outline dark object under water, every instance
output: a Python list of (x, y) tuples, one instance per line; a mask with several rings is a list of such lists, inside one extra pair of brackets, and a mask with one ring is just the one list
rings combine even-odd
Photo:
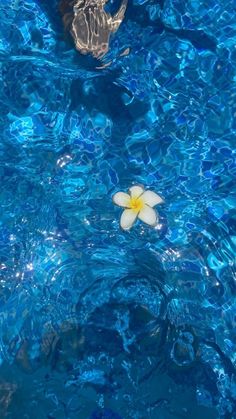
[(119, 27), (124, 18), (128, 0), (123, 0), (119, 10), (112, 16), (104, 10), (105, 3), (107, 3), (107, 0), (61, 0), (59, 8), (63, 18), (65, 29), (69, 31), (74, 41), (75, 46), (78, 51), (83, 54), (91, 54), (96, 58), (101, 58), (108, 52), (110, 35), (118, 30)]
[(122, 417), (121, 416), (110, 409), (106, 409), (102, 410), (97, 410), (92, 413), (89, 419), (122, 419)]

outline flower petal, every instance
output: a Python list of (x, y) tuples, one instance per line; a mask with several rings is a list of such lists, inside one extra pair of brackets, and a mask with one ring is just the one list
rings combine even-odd
[(164, 201), (159, 195), (154, 192), (150, 190), (148, 190), (143, 193), (142, 198), (145, 203), (146, 204), (150, 206), (150, 207), (154, 207), (155, 205), (163, 203)]
[(122, 192), (118, 192), (111, 198), (113, 199), (113, 203), (121, 207), (131, 208), (130, 207), (130, 196), (126, 193)]
[(135, 211), (131, 209), (128, 209), (124, 210), (121, 216), (120, 223), (121, 228), (125, 230), (129, 230), (133, 225), (137, 217), (138, 213)]
[(130, 192), (132, 198), (137, 198), (144, 192), (144, 188), (138, 185), (134, 185), (136, 186), (131, 186), (133, 187), (129, 188), (129, 192)]
[(140, 220), (149, 225), (154, 226), (157, 224), (158, 220), (158, 216), (155, 210), (149, 206), (147, 205), (145, 205), (143, 209), (139, 212), (138, 217)]

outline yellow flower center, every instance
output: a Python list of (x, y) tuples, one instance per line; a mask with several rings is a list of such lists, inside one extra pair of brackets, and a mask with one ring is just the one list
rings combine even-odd
[(145, 204), (142, 198), (140, 197), (138, 198), (130, 198), (130, 208), (137, 212), (139, 212), (143, 209)]

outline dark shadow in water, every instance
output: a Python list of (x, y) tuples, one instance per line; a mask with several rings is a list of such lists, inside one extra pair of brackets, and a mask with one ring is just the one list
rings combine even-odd
[[(142, 28), (146, 28), (148, 26), (153, 28), (152, 34), (160, 34), (164, 32), (169, 33), (175, 34), (178, 38), (190, 41), (194, 47), (198, 49), (209, 50), (215, 53), (217, 44), (215, 39), (207, 34), (202, 30), (180, 29), (175, 29), (165, 25), (160, 18), (154, 21), (150, 20), (147, 10), (143, 7), (137, 6), (131, 6), (127, 9), (126, 18), (139, 24)], [(165, 1), (161, 2), (161, 7), (163, 6), (164, 2)]]
[(168, 27), (165, 27), (166, 32), (172, 33), (176, 35), (179, 39), (189, 40), (196, 49), (209, 50), (213, 52), (217, 51), (215, 50), (217, 45), (215, 40), (211, 37), (201, 30), (197, 31), (189, 30), (179, 30)]
[(54, 31), (60, 35), (61, 33), (61, 38), (63, 35), (63, 25), (61, 17), (59, 11), (59, 0), (49, 0), (51, 1), (45, 0), (37, 0), (37, 2), (39, 6), (44, 12), (48, 17)]
[(138, 100), (134, 100), (127, 108), (122, 99), (122, 95), (125, 94), (130, 95), (129, 91), (124, 86), (119, 86), (114, 83), (119, 75), (116, 71), (101, 77), (96, 78), (91, 81), (92, 85), (92, 88), (88, 95), (83, 92), (83, 83), (78, 79), (73, 81), (71, 88), (71, 109), (75, 110), (82, 105), (90, 112), (96, 110), (104, 114), (113, 119), (113, 121), (118, 122), (125, 119), (128, 123), (134, 119), (139, 117), (148, 111), (148, 105)]

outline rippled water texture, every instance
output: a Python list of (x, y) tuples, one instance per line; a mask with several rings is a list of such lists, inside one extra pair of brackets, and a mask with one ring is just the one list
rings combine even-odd
[[(124, 22), (111, 41), (110, 50), (104, 62), (112, 61), (111, 66), (99, 71), (91, 57), (79, 55), (63, 29), (57, 9), (57, 0), (0, 0), (0, 70), (1, 74), (0, 117), (1, 130), (0, 157), (1, 188), (0, 193), (0, 309), (0, 418), (31, 419), (167, 419), (180, 418), (195, 419), (236, 418), (236, 282), (235, 272), (236, 224), (235, 163), (236, 103), (236, 0), (130, 0)], [(156, 230), (139, 223), (129, 232), (123, 232), (119, 227), (120, 209), (112, 204), (111, 195), (120, 190), (126, 191), (134, 183), (140, 183), (160, 194), (166, 200), (159, 210), (160, 222)], [(110, 8), (116, 11), (121, 1), (115, 1)], [(130, 55), (118, 56), (128, 47)]]

